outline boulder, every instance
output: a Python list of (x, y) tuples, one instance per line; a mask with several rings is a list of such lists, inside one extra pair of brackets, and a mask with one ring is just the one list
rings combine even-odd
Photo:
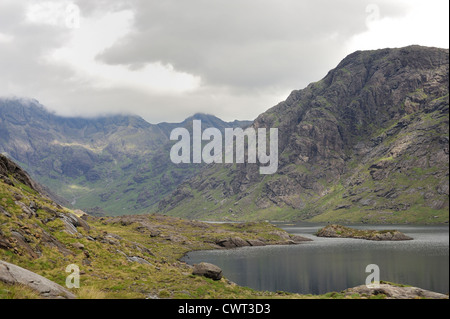
[(244, 240), (239, 237), (232, 237), (234, 238), (230, 238), (218, 240), (216, 242), (217, 246), (218, 245), (225, 248), (233, 248), (249, 246), (251, 245), (250, 243)]
[(77, 297), (68, 290), (60, 285), (50, 280), (35, 273), (15, 265), (0, 260), (0, 281), (12, 285), (18, 284), (27, 286), (40, 294), (43, 298), (54, 299), (74, 299)]
[(215, 280), (220, 280), (222, 277), (222, 269), (219, 267), (215, 265), (209, 263), (201, 262), (203, 263), (195, 264), (194, 266), (192, 274), (195, 275), (202, 276)]

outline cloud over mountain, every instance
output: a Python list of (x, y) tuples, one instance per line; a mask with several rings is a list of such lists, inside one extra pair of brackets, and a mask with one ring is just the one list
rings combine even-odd
[(286, 97), (292, 89), (302, 87), (323, 77), (329, 69), (336, 66), (341, 57), (355, 50), (414, 44), (443, 47), (448, 47), (448, 2), (443, 0), (421, 1), (335, 1), (271, 1), (267, 0), (229, 1), (161, 1), (125, 0), (102, 1), (73, 0), (55, 1), (5, 0), (0, 5), (0, 84), (2, 88), (1, 96), (27, 96), (37, 99), (62, 115), (90, 116), (107, 113), (136, 113), (153, 123), (164, 121), (179, 121), (196, 112), (212, 113), (227, 120), (239, 119), (251, 119)]

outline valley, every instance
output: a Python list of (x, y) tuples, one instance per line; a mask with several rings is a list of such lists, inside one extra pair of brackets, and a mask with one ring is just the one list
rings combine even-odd
[[(135, 115), (117, 115), (94, 118), (64, 118), (51, 113), (36, 100), (14, 99), (0, 99), (0, 152), (21, 164), (60, 204), (98, 216), (119, 216), (154, 212), (191, 219), (240, 221), (261, 220), (298, 220), (318, 222), (390, 224), (395, 223), (437, 224), (448, 223), (449, 191), (448, 105), (448, 50), (417, 46), (356, 52), (348, 56), (322, 79), (301, 90), (294, 90), (287, 99), (260, 115), (253, 121), (236, 121), (227, 123), (211, 115), (197, 114), (180, 123), (151, 124)], [(275, 174), (260, 174), (261, 160), (249, 161), (247, 144), (244, 163), (208, 154), (206, 162), (193, 163), (193, 154), (176, 164), (171, 159), (171, 149), (182, 142), (169, 139), (174, 128), (186, 130), (192, 137), (195, 123), (202, 123), (200, 129), (215, 128), (224, 135), (225, 129), (278, 130), (278, 166)]]

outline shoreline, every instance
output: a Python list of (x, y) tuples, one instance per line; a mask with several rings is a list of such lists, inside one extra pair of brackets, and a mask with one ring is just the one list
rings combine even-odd
[[(345, 295), (349, 297), (352, 294), (362, 294), (358, 299), (377, 298), (386, 293), (385, 298), (390, 299), (448, 299), (449, 297), (449, 293), (443, 293), (412, 286), (405, 283), (396, 283), (380, 280), (381, 288), (374, 287), (370, 288), (364, 285), (346, 288), (346, 289), (339, 291), (329, 291), (322, 294), (304, 294), (292, 292), (282, 292), (287, 295), (294, 296), (299, 296), (299, 299), (309, 298), (313, 299), (318, 298), (333, 299), (337, 296), (339, 298)], [(219, 247), (215, 248), (190, 250), (177, 260), (184, 263), (192, 267), (196, 264), (186, 261), (186, 257), (191, 253), (201, 251), (205, 252), (210, 251), (231, 250), (245, 247), (225, 248)], [(419, 225), (413, 224), (409, 225), (405, 224), (399, 225), (397, 226), (430, 227), (444, 227), (448, 228), (449, 224), (433, 225), (429, 225), (423, 224)], [(369, 227), (382, 227), (387, 225), (381, 224), (361, 224), (362, 226)], [(289, 246), (290, 244), (277, 243), (264, 246), (264, 247), (275, 246)], [(276, 221), (285, 225), (292, 226), (298, 225), (298, 223), (289, 223)], [(313, 233), (309, 234), (301, 234), (300, 236), (310, 235), (315, 237), (322, 238)], [(314, 225), (319, 223), (307, 223), (301, 222), (301, 223)], [(256, 291), (262, 291), (258, 289), (250, 288)], [(354, 239), (350, 237), (341, 237), (343, 238)], [(363, 238), (353, 238), (357, 239), (368, 240)], [(235, 284), (241, 287), (246, 287), (239, 284)], [(406, 241), (414, 240), (414, 238), (408, 239)], [(228, 280), (226, 274), (224, 274), (225, 279)], [(280, 225), (273, 225), (279, 228), (280, 228)], [(313, 238), (307, 241), (315, 241)], [(301, 246), (301, 242), (296, 244)], [(275, 293), (277, 291), (268, 290)], [(334, 237), (327, 237), (331, 239)], [(286, 229), (285, 231), (289, 233)]]

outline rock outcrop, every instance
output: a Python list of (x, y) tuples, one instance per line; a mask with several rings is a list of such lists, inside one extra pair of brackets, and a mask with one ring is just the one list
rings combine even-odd
[[(231, 237), (229, 238), (219, 239), (215, 242), (218, 246), (229, 249), (236, 248), (251, 246), (266, 246), (266, 242), (263, 238), (257, 239), (244, 240), (239, 237)], [(271, 234), (280, 238), (280, 240), (276, 242), (276, 244), (287, 245), (299, 244), (303, 242), (312, 241), (311, 239), (301, 236), (297, 235), (293, 235), (286, 232), (276, 231)], [(272, 241), (270, 244), (274, 244)]]
[(394, 285), (385, 283), (382, 283), (377, 286), (379, 287), (370, 288), (365, 285), (363, 285), (345, 290), (342, 292), (346, 295), (350, 295), (359, 294), (360, 296), (368, 298), (372, 296), (377, 296), (384, 295), (386, 299), (449, 299), (448, 295), (438, 293), (430, 291), (415, 287), (411, 287)]
[(301, 219), (321, 222), (330, 221), (345, 223), (403, 223), (407, 222), (436, 223), (448, 222), (449, 190), (449, 125), (449, 50), (411, 46), (403, 48), (356, 52), (348, 56), (322, 79), (301, 90), (293, 91), (288, 98), (259, 116), (253, 123), (253, 128), (278, 128), (279, 165), (277, 173), (270, 176), (259, 175), (259, 164), (240, 164), (218, 167), (214, 165), (181, 185), (159, 204), (159, 210), (172, 214), (197, 218), (244, 220), (253, 219)]
[[(0, 153), (0, 179), (4, 182), (9, 185), (14, 186), (14, 180), (27, 186), (36, 191), (43, 192), (42, 188), (30, 178), (30, 176), (15, 163), (5, 156)], [(11, 176), (13, 180), (9, 177)]]
[(321, 237), (349, 238), (362, 239), (377, 241), (394, 241), (411, 240), (414, 239), (410, 237), (397, 230), (384, 230), (380, 231), (374, 230), (361, 230), (348, 227), (340, 225), (331, 224), (317, 231), (316, 236)]
[(38, 292), (41, 297), (51, 299), (74, 299), (77, 297), (68, 290), (60, 285), (24, 268), (0, 260), (0, 281), (12, 285), (20, 284), (28, 287)]

